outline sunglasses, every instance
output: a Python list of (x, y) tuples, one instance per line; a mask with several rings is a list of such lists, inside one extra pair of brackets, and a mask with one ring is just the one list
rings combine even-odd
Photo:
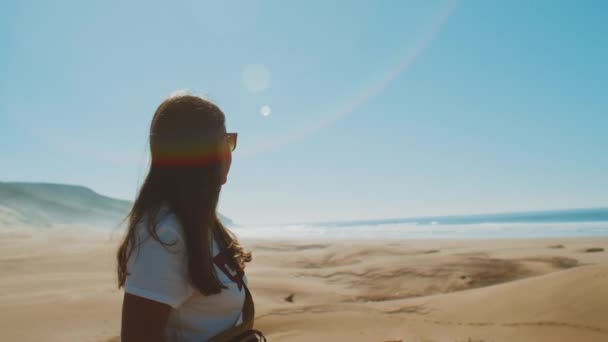
[(226, 141), (231, 151), (234, 151), (237, 145), (237, 133), (226, 133)]

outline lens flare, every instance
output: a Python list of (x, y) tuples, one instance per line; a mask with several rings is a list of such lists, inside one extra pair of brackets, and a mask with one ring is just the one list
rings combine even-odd
[(260, 108), (260, 114), (265, 117), (267, 117), (271, 114), (272, 110), (270, 106), (266, 105), (265, 105)]
[(271, 77), (270, 72), (266, 66), (262, 64), (252, 64), (245, 66), (245, 67), (242, 73), (241, 83), (243, 87), (247, 90), (252, 93), (258, 93), (267, 90), (270, 86), (271, 81)]
[(329, 113), (318, 121), (310, 125), (288, 133), (266, 144), (262, 144), (248, 151), (245, 155), (251, 157), (260, 153), (273, 151), (286, 145), (292, 143), (299, 141), (311, 135), (345, 117), (378, 95), (396, 79), (410, 68), (416, 60), (430, 45), (443, 28), (445, 24), (457, 7), (458, 0), (451, 0), (447, 4), (439, 13), (435, 22), (429, 31), (425, 32), (415, 46), (383, 79), (376, 83), (372, 84), (360, 94), (346, 104), (338, 111)]

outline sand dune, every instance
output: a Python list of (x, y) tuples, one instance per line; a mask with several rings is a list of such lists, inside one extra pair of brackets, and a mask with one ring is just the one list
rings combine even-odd
[[(269, 290), (255, 291), (258, 297), (274, 296), (278, 307), (267, 307), (268, 311), (258, 316), (258, 325), (271, 333), (274, 340), (297, 341), (311, 340), (412, 341), (504, 341), (604, 341), (608, 339), (608, 295), (607, 256), (579, 252), (585, 246), (607, 244), (607, 239), (565, 239), (564, 248), (557, 251), (548, 247), (552, 240), (440, 241), (403, 242), (385, 247), (376, 243), (351, 243), (331, 246), (313, 255), (293, 252), (274, 266), (282, 268), (295, 280), (281, 286), (294, 293), (295, 304), (277, 301), (277, 293)], [(305, 270), (298, 269), (297, 265), (305, 265)], [(264, 289), (272, 286), (265, 283)]]
[[(247, 270), (256, 303), (256, 326), (265, 332), (271, 341), (593, 341), (608, 341), (608, 253), (598, 250), (608, 248), (608, 238), (577, 239), (385, 241), (295, 242), (244, 241), (254, 253), (254, 260)], [(72, 232), (14, 230), (0, 234), (0, 341), (113, 341), (119, 333), (122, 292), (115, 289), (114, 254), (118, 240), (102, 233), (78, 234)], [(585, 252), (591, 248), (598, 252)]]

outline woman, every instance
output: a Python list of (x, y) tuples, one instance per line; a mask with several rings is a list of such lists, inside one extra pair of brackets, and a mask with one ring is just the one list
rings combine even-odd
[(189, 94), (167, 98), (157, 109), (150, 128), (151, 167), (129, 214), (128, 231), (117, 253), (119, 288), (124, 287), (121, 340), (125, 342), (140, 341), (205, 341), (216, 334), (240, 323), (247, 281), (244, 271), (245, 263), (251, 261), (251, 253), (245, 251), (234, 235), (219, 221), (216, 211), (221, 187), (226, 182), (231, 163), (231, 153), (236, 146), (237, 133), (226, 133), (224, 114), (217, 106), (201, 98)]

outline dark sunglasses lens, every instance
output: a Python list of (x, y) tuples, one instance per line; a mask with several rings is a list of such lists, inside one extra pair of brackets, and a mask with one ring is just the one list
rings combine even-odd
[(236, 147), (236, 139), (237, 139), (235, 134), (230, 134), (228, 135), (227, 136), (227, 142), (231, 151), (234, 151)]

